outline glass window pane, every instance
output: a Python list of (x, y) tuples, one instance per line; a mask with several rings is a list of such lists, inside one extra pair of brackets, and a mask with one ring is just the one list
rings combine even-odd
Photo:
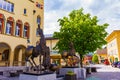
[(18, 36), (18, 26), (16, 26), (16, 36)]
[(6, 9), (6, 1), (3, 0), (3, 9), (7, 10)]
[(7, 2), (7, 11), (10, 11), (10, 4), (11, 3)]
[(11, 10), (9, 11), (14, 12), (14, 4), (11, 4)]
[(8, 11), (12, 12), (12, 4), (10, 2), (9, 7), (10, 5), (10, 10)]
[(27, 37), (27, 27), (25, 25), (24, 30), (24, 37)]
[(2, 33), (2, 21), (0, 19), (0, 33)]
[(7, 23), (6, 28), (6, 34), (10, 34), (11, 30), (11, 28), (10, 23)]
[(26, 14), (26, 9), (24, 9), (24, 14)]
[(3, 0), (0, 0), (0, 8), (2, 8), (2, 4)]
[(39, 36), (38, 27), (36, 30), (36, 36)]

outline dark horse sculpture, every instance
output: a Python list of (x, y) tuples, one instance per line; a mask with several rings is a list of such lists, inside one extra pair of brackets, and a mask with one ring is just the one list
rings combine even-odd
[[(40, 36), (40, 42), (39, 40), (36, 44), (36, 47), (31, 48), (31, 52), (30, 50), (26, 50), (26, 54), (29, 53), (31, 53), (31, 55), (27, 58), (30, 63), (32, 66), (32, 67), (36, 68), (37, 71), (41, 71), (42, 70), (42, 66), (43, 66), (45, 70), (49, 70), (48, 69), (50, 66), (50, 51), (49, 47), (46, 46), (46, 44), (45, 37), (44, 37), (42, 29), (41, 30), (39, 23), (38, 25), (38, 32)], [(36, 64), (34, 60), (35, 57), (38, 57), (39, 55), (39, 65)], [(43, 58), (40, 57), (43, 56)]]

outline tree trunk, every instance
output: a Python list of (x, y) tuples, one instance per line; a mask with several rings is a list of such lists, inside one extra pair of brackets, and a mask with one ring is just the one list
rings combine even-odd
[(83, 68), (83, 64), (82, 61), (83, 55), (79, 53), (80, 61), (80, 67)]

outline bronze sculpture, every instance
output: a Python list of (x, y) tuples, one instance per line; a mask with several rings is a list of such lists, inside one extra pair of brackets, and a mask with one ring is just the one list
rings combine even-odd
[[(46, 44), (45, 37), (44, 37), (42, 29), (40, 28), (40, 24), (38, 24), (38, 32), (40, 36), (40, 41), (37, 42), (35, 47), (34, 47), (29, 50), (26, 49), (25, 54), (28, 54), (33, 53), (27, 57), (27, 58), (29, 62), (32, 66), (31, 69), (33, 68), (37, 70), (36, 71), (40, 72), (41, 74), (42, 69), (42, 65), (44, 67), (44, 71), (45, 71), (49, 70), (50, 64), (50, 51), (49, 47), (46, 46)], [(34, 60), (35, 57), (38, 57), (39, 55), (39, 65), (36, 64)], [(43, 56), (43, 58), (40, 57)]]
[[(77, 55), (76, 57), (75, 50), (73, 42), (70, 42), (69, 46), (69, 50), (68, 51), (64, 51), (62, 54), (62, 58), (64, 59), (66, 63), (66, 67), (76, 67), (76, 64), (80, 63), (79, 62), (79, 57)], [(78, 65), (77, 64), (77, 66), (78, 66)]]

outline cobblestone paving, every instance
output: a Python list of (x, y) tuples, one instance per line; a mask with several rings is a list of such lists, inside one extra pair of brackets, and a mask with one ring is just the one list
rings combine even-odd
[[(118, 68), (114, 68), (110, 66), (102, 65), (94, 65), (97, 67), (97, 71), (98, 72), (89, 74), (85, 80), (120, 80), (120, 69)], [(19, 77), (9, 77), (9, 80), (19, 80)], [(78, 80), (82, 80), (84, 79), (80, 79)]]
[(120, 69), (118, 68), (114, 68), (110, 66), (102, 65), (96, 65), (97, 68), (98, 66), (97, 73), (93, 73), (89, 75), (88, 76), (86, 80), (120, 80)]

